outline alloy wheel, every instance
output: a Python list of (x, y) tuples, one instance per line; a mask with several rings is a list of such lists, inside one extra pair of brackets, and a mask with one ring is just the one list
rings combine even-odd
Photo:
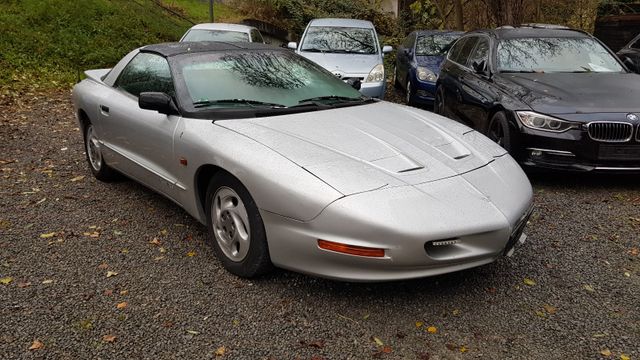
[(217, 242), (224, 255), (232, 261), (237, 262), (241, 261), (246, 257), (249, 250), (251, 237), (249, 221), (247, 210), (239, 195), (232, 189), (228, 187), (222, 187), (218, 189), (214, 195), (211, 212), (214, 233)]
[(92, 124), (91, 126), (90, 124), (87, 130), (86, 141), (86, 149), (89, 159), (90, 164), (95, 171), (100, 171), (102, 164), (102, 157), (99, 140), (95, 134)]

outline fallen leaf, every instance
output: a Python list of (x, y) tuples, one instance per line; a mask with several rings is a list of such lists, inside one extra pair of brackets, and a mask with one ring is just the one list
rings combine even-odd
[(459, 349), (460, 352), (463, 353), (467, 352), (468, 350), (463, 344)]
[(118, 273), (114, 271), (109, 271), (106, 273), (106, 277), (108, 278), (111, 277), (119, 275), (118, 274)]
[(627, 271), (625, 272), (624, 273), (625, 278), (626, 277), (630, 277), (631, 275), (631, 273)]
[(393, 351), (391, 347), (389, 346), (385, 346), (382, 348), (382, 352), (384, 353), (388, 353), (387, 354), (392, 352)]
[(165, 253), (168, 251), (163, 247), (159, 247), (159, 249), (158, 249), (160, 253)]
[(630, 357), (625, 354), (621, 354), (620, 356), (620, 360), (630, 360)]
[(460, 314), (460, 310), (458, 309), (454, 309), (452, 312), (453, 315), (455, 316), (459, 316)]
[(99, 265), (98, 268), (103, 270), (108, 268), (108, 264), (107, 263), (103, 263)]
[(224, 356), (226, 352), (226, 348), (224, 346), (220, 346), (222, 347), (217, 348), (215, 352), (215, 356), (217, 357)]
[(102, 339), (103, 339), (103, 342), (106, 342), (111, 343), (115, 341), (116, 337), (117, 336), (111, 335), (104, 335)]
[(196, 255), (196, 252), (195, 251), (191, 251), (187, 253), (188, 258), (189, 257), (192, 257)]
[(608, 357), (612, 355), (612, 352), (608, 349), (604, 349), (600, 351), (600, 354), (606, 357)]
[(96, 231), (92, 231), (94, 232), (84, 232), (83, 235), (86, 236), (94, 238), (96, 238), (100, 236), (100, 233)]
[(44, 280), (43, 279), (42, 284), (50, 284), (54, 282), (54, 280), (48, 279)]
[(121, 295), (123, 296), (128, 294), (128, 290), (122, 290), (121, 292), (120, 290), (120, 295)]
[(434, 326), (430, 326), (427, 328), (427, 332), (431, 334), (433, 334), (437, 333), (437, 328)]
[(588, 291), (591, 292), (595, 292), (595, 288), (594, 290), (593, 286), (589, 285), (584, 285), (583, 288)]
[(38, 340), (34, 340), (32, 344), (29, 348), (29, 350), (38, 350), (43, 348), (44, 346), (44, 344)]
[(526, 277), (523, 281), (525, 285), (530, 286), (535, 286), (536, 284), (536, 282), (534, 280), (527, 278)]
[(457, 346), (456, 345), (451, 343), (448, 343), (444, 345), (450, 350), (453, 351), (457, 349)]
[(370, 316), (370, 314), (366, 314), (363, 316), (363, 320), (367, 320)]
[(20, 282), (19, 284), (18, 282), (18, 287), (21, 288), (25, 288), (31, 286), (31, 282)]
[(121, 302), (116, 305), (117, 309), (123, 309), (127, 307), (127, 302)]
[(13, 278), (11, 277), (2, 277), (4, 278), (0, 278), (0, 283), (4, 285), (7, 285), (13, 281)]
[(415, 324), (416, 328), (419, 328), (423, 326), (425, 324), (421, 321), (416, 321)]
[(637, 256), (640, 255), (640, 249), (638, 248), (633, 248), (628, 251), (629, 255), (633, 256)]
[(544, 318), (546, 317), (546, 313), (542, 311), (537, 310), (536, 312), (535, 310), (535, 314), (540, 317)]
[(84, 175), (80, 175), (75, 177), (70, 180), (71, 182), (75, 182), (83, 180), (85, 177)]
[(157, 256), (159, 257), (155, 257), (154, 260), (154, 261), (158, 261), (164, 259), (164, 256)]
[(199, 333), (198, 331), (190, 330), (186, 330), (186, 332), (192, 335), (198, 335)]
[(126, 248), (122, 248), (120, 252), (123, 254), (125, 254), (129, 253), (129, 250)]
[(557, 308), (553, 306), (545, 304), (544, 306), (543, 306), (546, 312), (550, 314), (555, 314), (557, 312)]
[(55, 236), (56, 234), (56, 232), (49, 232), (51, 233), (46, 233), (40, 234), (40, 238), (50, 238)]
[(108, 289), (104, 291), (104, 295), (109, 296), (113, 295), (113, 290), (109, 289)]
[(160, 243), (159, 239), (154, 237), (153, 239), (148, 242), (151, 244), (156, 245), (160, 245)]
[(384, 346), (384, 344), (379, 338), (375, 337), (372, 338), (372, 339), (376, 344), (376, 345), (380, 346)]
[(162, 229), (160, 232), (161, 235), (166, 236), (168, 233), (169, 232), (165, 229)]

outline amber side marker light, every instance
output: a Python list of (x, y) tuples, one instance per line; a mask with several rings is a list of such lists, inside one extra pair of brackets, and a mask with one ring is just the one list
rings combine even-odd
[(340, 243), (323, 240), (318, 239), (318, 246), (322, 249), (353, 255), (369, 257), (385, 257), (385, 251), (384, 249), (364, 247), (344, 244)]

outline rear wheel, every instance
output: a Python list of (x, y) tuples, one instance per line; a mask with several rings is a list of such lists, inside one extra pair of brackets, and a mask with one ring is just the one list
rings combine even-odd
[(507, 118), (504, 112), (498, 112), (494, 114), (489, 124), (487, 132), (487, 136), (510, 153), (513, 154), (515, 147), (516, 139), (509, 126)]
[(92, 172), (95, 178), (101, 181), (109, 182), (119, 178), (119, 174), (105, 163), (102, 154), (102, 147), (94, 127), (90, 122), (85, 127), (84, 139), (87, 161)]
[(216, 255), (228, 271), (238, 276), (250, 278), (266, 273), (272, 268), (264, 226), (256, 204), (246, 188), (237, 179), (226, 172), (222, 172), (215, 175), (210, 182), (207, 190), (206, 205), (209, 234)]

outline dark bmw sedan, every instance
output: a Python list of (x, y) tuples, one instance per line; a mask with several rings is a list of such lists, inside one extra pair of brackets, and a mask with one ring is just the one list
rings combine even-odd
[(406, 95), (405, 100), (408, 105), (418, 105), (433, 106), (435, 91), (435, 86), (446, 51), (451, 43), (460, 37), (464, 32), (442, 30), (429, 30), (425, 31), (415, 31), (409, 34), (398, 48), (394, 76), (394, 84), (397, 89), (403, 89)]
[(454, 44), (443, 64), (437, 86), (435, 111), (468, 124), (486, 134), (505, 148), (524, 165), (530, 167), (585, 171), (601, 171), (640, 172), (640, 76), (629, 71), (611, 51), (589, 34), (567, 28), (538, 25), (528, 25), (515, 28), (509, 27), (468, 33)]

